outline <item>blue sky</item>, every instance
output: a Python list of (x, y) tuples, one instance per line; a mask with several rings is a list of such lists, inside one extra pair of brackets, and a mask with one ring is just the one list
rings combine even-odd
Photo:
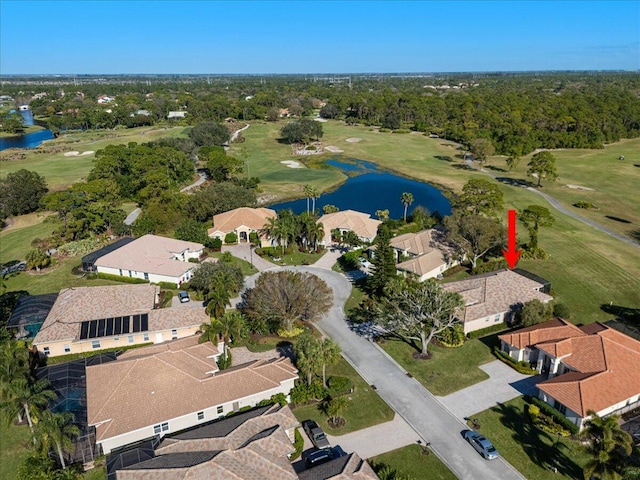
[(640, 1), (447, 1), (351, 1), (220, 2), (216, 1), (56, 1), (0, 0), (0, 74), (41, 73), (107, 74), (130, 73), (300, 73), (509, 71), (537, 70), (640, 70)]

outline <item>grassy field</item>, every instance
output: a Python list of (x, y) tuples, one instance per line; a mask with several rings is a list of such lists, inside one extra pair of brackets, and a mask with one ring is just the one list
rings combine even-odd
[(474, 339), (466, 341), (464, 345), (458, 348), (447, 348), (431, 345), (429, 349), (433, 356), (428, 360), (413, 359), (413, 355), (417, 350), (403, 341), (395, 340), (386, 340), (380, 346), (434, 395), (443, 396), (479, 382), (489, 378), (487, 374), (477, 367), (495, 359), (491, 352), (491, 342), (487, 340)]
[(341, 358), (337, 364), (327, 367), (327, 376), (337, 375), (350, 378), (354, 387), (354, 392), (346, 395), (349, 403), (343, 414), (347, 424), (339, 428), (331, 428), (327, 423), (327, 417), (319, 409), (319, 404), (308, 405), (296, 408), (292, 411), (300, 422), (309, 419), (314, 419), (329, 435), (340, 435), (392, 420), (395, 412), (383, 401), (345, 360)]
[(385, 465), (396, 471), (398, 475), (403, 475), (414, 480), (418, 480), (427, 478), (431, 480), (456, 480), (455, 476), (438, 458), (435, 454), (424, 455), (421, 447), (417, 445), (411, 445), (380, 455), (370, 458), (369, 463), (375, 467)]
[[(49, 189), (53, 191), (62, 190), (74, 183), (85, 179), (92, 167), (95, 155), (91, 155), (65, 157), (64, 153), (71, 151), (77, 151), (81, 153), (88, 151), (96, 151), (112, 144), (126, 144), (130, 142), (144, 143), (166, 137), (184, 136), (187, 129), (183, 127), (177, 127), (166, 129), (159, 127), (141, 127), (123, 130), (107, 131), (76, 132), (60, 136), (59, 138), (46, 142), (38, 148), (30, 150), (24, 150), (27, 159), (0, 162), (0, 178), (23, 168), (29, 170), (35, 171), (46, 178)], [(55, 153), (47, 153), (47, 150), (62, 150)]]
[[(552, 154), (556, 157), (556, 163), (559, 177), (555, 182), (542, 181), (543, 191), (557, 199), (567, 207), (582, 216), (595, 221), (611, 229), (640, 241), (640, 203), (638, 195), (638, 186), (640, 182), (640, 138), (622, 141), (599, 150), (571, 149), (553, 150)], [(527, 165), (532, 155), (521, 158), (519, 165), (511, 172), (492, 172), (510, 178), (536, 180), (526, 176)], [(592, 202), (599, 210), (578, 209), (572, 205), (581, 201)], [(506, 169), (504, 158), (495, 157), (488, 162), (491, 167)], [(593, 190), (571, 188), (566, 185), (585, 187)], [(622, 155), (626, 160), (619, 160)]]
[(17, 470), (22, 463), (29, 455), (29, 443), (31, 436), (28, 425), (24, 425), (16, 426), (12, 424), (8, 425), (3, 420), (0, 424), (0, 478), (10, 480), (16, 478)]
[[(525, 410), (525, 401), (521, 397), (499, 405), (474, 416), (479, 420), (480, 426), (479, 431), (492, 441), (502, 456), (522, 473), (527, 479), (548, 480), (561, 478), (568, 479), (583, 479), (582, 467), (586, 462), (587, 458), (579, 442), (565, 438), (561, 438), (541, 431), (532, 425)], [(558, 469), (558, 474), (552, 471), (553, 466)]]
[(30, 125), (28, 126), (24, 126), (23, 130), (20, 134), (16, 134), (7, 132), (4, 131), (0, 132), (0, 138), (9, 138), (28, 134), (37, 132), (45, 129), (44, 128), (44, 127), (36, 125)]
[(12, 260), (24, 260), (26, 254), (29, 250), (31, 241), (36, 238), (47, 238), (59, 225), (57, 222), (43, 221), (53, 215), (49, 213), (32, 213), (32, 214), (16, 217), (12, 224), (7, 228), (0, 231), (0, 263), (5, 263)]

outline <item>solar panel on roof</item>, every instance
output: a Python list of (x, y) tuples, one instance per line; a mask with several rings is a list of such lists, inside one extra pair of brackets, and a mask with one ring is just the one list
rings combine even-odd
[(96, 337), (104, 337), (105, 335), (106, 319), (99, 319), (97, 322), (97, 326)]
[(113, 335), (114, 327), (114, 318), (108, 318), (106, 321), (105, 336), (111, 336)]
[(130, 318), (128, 315), (127, 317), (123, 317), (122, 326), (122, 333), (125, 334), (130, 332)]
[(136, 332), (140, 332), (140, 315), (134, 315), (133, 318), (133, 332), (136, 333)]
[(122, 332), (122, 317), (116, 317), (114, 320), (114, 327), (113, 334), (116, 335), (120, 335)]
[(141, 331), (148, 331), (148, 314), (142, 314), (141, 317)]
[(84, 339), (88, 338), (89, 321), (83, 321), (81, 324), (81, 326), (80, 339)]
[(96, 336), (97, 326), (97, 322), (96, 320), (92, 320), (90, 321), (89, 322), (89, 331), (88, 338), (95, 338)]

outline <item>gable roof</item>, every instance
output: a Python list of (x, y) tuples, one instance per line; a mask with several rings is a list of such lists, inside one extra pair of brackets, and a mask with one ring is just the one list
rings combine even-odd
[(572, 337), (585, 335), (584, 331), (563, 319), (558, 317), (532, 326), (516, 330), (516, 331), (500, 335), (499, 338), (509, 344), (519, 349), (545, 342)]
[[(212, 356), (218, 353), (216, 347), (207, 343), (199, 345), (197, 335), (165, 344), (164, 348), (153, 346), (151, 351), (144, 347), (124, 354), (115, 362), (89, 367), (87, 371), (87, 399), (88, 423), (96, 426), (96, 437), (98, 441), (149, 426), (181, 416), (279, 387), (283, 381), (298, 378), (297, 371), (288, 359), (284, 358), (270, 361), (258, 361), (216, 373), (217, 367)], [(147, 408), (152, 402), (155, 408)]]
[(147, 234), (97, 259), (94, 264), (99, 267), (104, 267), (178, 277), (193, 269), (193, 264), (175, 259), (174, 256), (185, 252), (199, 252), (205, 248), (202, 244)]
[(273, 218), (277, 217), (277, 213), (273, 210), (268, 208), (257, 208), (241, 207), (230, 211), (214, 215), (213, 220), (213, 228), (208, 229), (208, 234), (210, 235), (216, 232), (228, 233), (234, 231), (239, 227), (243, 225), (253, 230), (259, 230), (263, 228), (269, 218)]
[(90, 320), (131, 315), (150, 312), (155, 307), (156, 295), (160, 291), (159, 287), (147, 284), (129, 285), (96, 286), (94, 287), (73, 287), (62, 290), (58, 295), (42, 326), (34, 339), (34, 344), (57, 341), (78, 339), (81, 322)]
[(544, 303), (551, 301), (552, 297), (537, 290), (543, 285), (511, 270), (504, 269), (475, 276), (462, 280), (443, 284), (442, 288), (448, 291), (460, 293), (465, 302), (463, 317), (465, 322), (508, 311), (515, 306), (536, 299)]
[(436, 229), (430, 229), (421, 231), (417, 233), (408, 233), (392, 238), (390, 242), (391, 247), (415, 256), (396, 265), (397, 269), (416, 274), (420, 277), (436, 269), (441, 266), (449, 264), (453, 256), (453, 250), (444, 243), (444, 236), (442, 232)]
[(325, 237), (330, 237), (331, 230), (338, 229), (350, 230), (354, 232), (360, 237), (373, 239), (377, 234), (378, 226), (383, 222), (370, 218), (369, 214), (351, 210), (346, 210), (324, 215), (318, 219), (317, 223), (322, 224), (325, 231)]
[(360, 458), (355, 452), (348, 455), (334, 459), (328, 462), (300, 472), (298, 476), (299, 480), (352, 479), (378, 479), (378, 477), (368, 463)]

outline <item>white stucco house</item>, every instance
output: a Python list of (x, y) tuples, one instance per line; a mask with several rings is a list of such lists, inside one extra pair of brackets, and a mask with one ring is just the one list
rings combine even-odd
[(152, 283), (167, 282), (179, 285), (190, 280), (196, 264), (188, 261), (192, 259), (197, 260), (204, 254), (204, 246), (198, 243), (190, 242), (148, 234), (141, 237), (97, 259), (94, 264), (96, 272), (119, 276), (143, 279)]
[(331, 232), (337, 229), (343, 234), (349, 231), (353, 231), (361, 241), (369, 243), (375, 239), (378, 227), (382, 222), (374, 219), (368, 214), (352, 210), (347, 210), (323, 215), (316, 222), (323, 225), (324, 233), (324, 237), (320, 244), (324, 246), (328, 246), (332, 244)]
[(221, 352), (210, 342), (199, 344), (197, 335), (172, 342), (125, 351), (116, 361), (88, 367), (86, 371), (87, 405), (88, 425), (95, 427), (97, 444), (101, 446), (103, 454), (139, 441), (180, 431), (224, 416), (243, 407), (254, 406), (261, 401), (281, 392), (288, 397), (298, 373), (287, 357), (269, 360), (259, 360), (218, 372), (216, 359)]
[(640, 342), (608, 326), (598, 323), (578, 327), (560, 318), (556, 318), (549, 321), (499, 336), (501, 343), (501, 350), (510, 355), (514, 360), (530, 362), (546, 379), (537, 384), (539, 398), (558, 410), (580, 428), (589, 417), (589, 411), (594, 411), (600, 416), (624, 413), (640, 406)]
[(248, 242), (251, 233), (257, 233), (260, 241), (260, 247), (267, 247), (272, 245), (272, 239), (259, 233), (267, 223), (269, 219), (277, 217), (277, 213), (273, 210), (268, 208), (256, 208), (242, 207), (229, 211), (214, 215), (213, 220), (213, 227), (208, 230), (208, 236), (212, 238), (218, 238), (224, 242), (225, 236), (229, 233), (235, 233), (237, 237), (238, 242)]

